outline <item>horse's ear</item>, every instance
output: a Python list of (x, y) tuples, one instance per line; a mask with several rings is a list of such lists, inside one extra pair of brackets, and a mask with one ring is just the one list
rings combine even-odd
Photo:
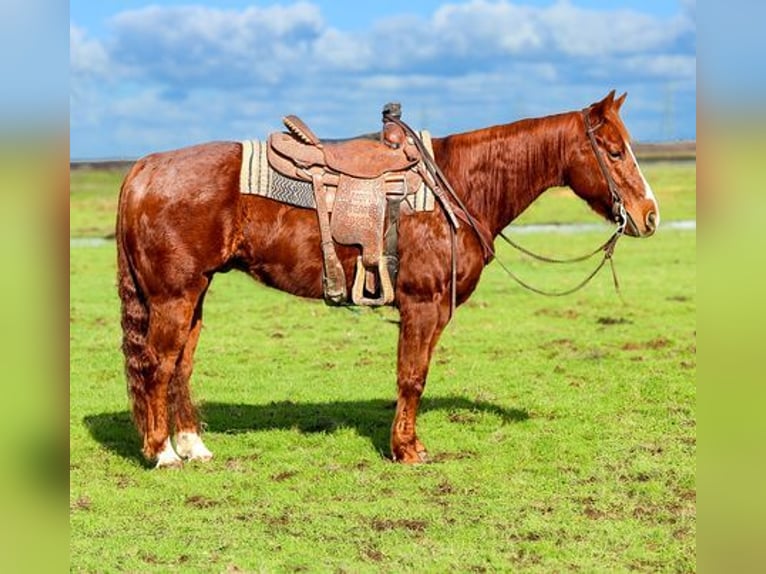
[(591, 117), (591, 121), (595, 124), (603, 117), (606, 111), (613, 103), (615, 92), (613, 89), (609, 94), (601, 100), (592, 104), (589, 107), (589, 113)]
[(615, 90), (612, 90), (601, 100), (592, 104), (590, 108), (595, 116), (602, 116), (607, 108), (611, 107), (613, 104), (615, 94)]
[(614, 103), (615, 108), (618, 112), (619, 111), (625, 100), (627, 96), (627, 92), (624, 92)]

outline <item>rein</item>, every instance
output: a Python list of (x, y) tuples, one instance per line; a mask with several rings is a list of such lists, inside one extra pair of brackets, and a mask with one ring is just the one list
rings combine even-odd
[(597, 274), (608, 260), (610, 264), (615, 288), (619, 295), (619, 285), (612, 257), (617, 241), (624, 231), (624, 226), (620, 225), (615, 231), (604, 243), (588, 254), (570, 259), (560, 259), (543, 256), (534, 253), (512, 241), (500, 231), (500, 237), (510, 245), (523, 253), (543, 262), (563, 264), (585, 261), (603, 250), (604, 255), (593, 271), (574, 287), (560, 291), (548, 291), (533, 286), (523, 281), (496, 257), (497, 262), (507, 275), (523, 287), (538, 294), (548, 296), (565, 296), (580, 290)]
[(638, 229), (633, 219), (626, 210), (617, 186), (609, 171), (595, 139), (595, 132), (602, 124), (591, 125), (588, 113), (589, 107), (581, 111), (587, 136), (612, 198), (612, 214), (617, 227), (608, 239), (591, 252), (581, 256), (563, 259), (549, 257), (536, 254), (514, 242), (501, 231), (499, 235), (505, 242), (525, 254), (540, 261), (559, 264), (582, 262), (603, 251), (603, 257), (594, 269), (581, 282), (570, 288), (560, 291), (547, 291), (528, 284), (511, 271), (508, 266), (498, 259), (494, 247), (482, 231), (482, 227), (470, 213), (418, 136), (408, 125), (396, 117), (388, 116), (389, 120), (401, 126), (412, 139), (420, 152), (426, 169), (434, 186), (434, 191), (442, 206), (450, 226), (452, 247), (451, 268), (451, 299), (450, 316), (456, 307), (457, 243), (456, 231), (458, 226), (455, 215), (450, 205), (450, 199), (459, 209), (456, 215), (467, 223), (477, 236), (484, 252), (486, 261), (494, 258), (507, 275), (523, 287), (538, 294), (548, 296), (563, 296), (571, 294), (581, 289), (593, 279), (609, 260), (615, 289), (620, 296), (619, 283), (614, 265), (613, 254), (618, 240), (624, 233), (626, 226), (630, 225), (636, 230)]
[(505, 242), (521, 252), (537, 260), (549, 263), (564, 264), (584, 261), (603, 251), (603, 257), (593, 271), (574, 287), (560, 291), (546, 291), (530, 285), (519, 278), (505, 265), (498, 259), (498, 263), (507, 274), (524, 288), (539, 294), (547, 296), (562, 296), (571, 294), (584, 287), (601, 269), (608, 259), (615, 289), (620, 296), (619, 283), (614, 265), (613, 254), (618, 240), (623, 234), (628, 223), (637, 231), (636, 223), (625, 208), (622, 198), (599, 149), (594, 134), (601, 124), (591, 125), (588, 113), (589, 109), (585, 108), (582, 112), (588, 138), (601, 171), (605, 179), (612, 198), (612, 212), (617, 228), (609, 238), (593, 251), (582, 256), (564, 259), (555, 258), (539, 255), (514, 242), (501, 231), (499, 235)]
[[(411, 139), (420, 154), (429, 185), (442, 206), (449, 225), (451, 240), (451, 277), (450, 300), (450, 317), (454, 312), (457, 306), (457, 238), (458, 218), (462, 219), (474, 232), (478, 238), (483, 250), (485, 262), (489, 261), (495, 254), (491, 239), (487, 238), (488, 233), (482, 233), (483, 226), (472, 216), (459, 196), (454, 190), (431, 154), (426, 148), (422, 141), (410, 126), (394, 115), (388, 115), (386, 118), (403, 128), (405, 132)], [(451, 202), (456, 205), (458, 209), (453, 209)]]

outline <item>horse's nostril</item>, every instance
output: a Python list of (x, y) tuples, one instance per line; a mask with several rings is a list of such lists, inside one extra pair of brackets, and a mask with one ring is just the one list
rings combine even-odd
[(657, 225), (656, 216), (656, 212), (652, 211), (647, 214), (646, 219), (646, 223), (647, 227), (651, 230), (655, 230)]

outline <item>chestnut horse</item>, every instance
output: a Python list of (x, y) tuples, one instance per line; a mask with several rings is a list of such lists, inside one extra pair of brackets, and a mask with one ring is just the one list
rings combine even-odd
[[(213, 455), (201, 441), (198, 419), (190, 397), (189, 381), (202, 322), (203, 300), (215, 273), (238, 269), (269, 286), (303, 297), (322, 299), (322, 258), (317, 218), (313, 210), (289, 206), (266, 198), (239, 194), (239, 174), (242, 151), (240, 142), (216, 142), (148, 156), (137, 161), (123, 182), (119, 200), (116, 231), (119, 290), (125, 366), (134, 422), (143, 437), (143, 454), (160, 467), (181, 465), (183, 459), (207, 460)], [(658, 205), (631, 149), (629, 133), (618, 114), (626, 94), (616, 99), (613, 91), (602, 100), (581, 110), (433, 139), (433, 151), (437, 163), (472, 217), (494, 238), (549, 187), (568, 186), (601, 216), (614, 221), (618, 210), (629, 223), (625, 233), (637, 237), (651, 236), (659, 223)], [(425, 461), (427, 451), (416, 435), (416, 417), (434, 348), (451, 316), (451, 234), (444, 214), (437, 209), (431, 212), (402, 212), (399, 225), (399, 269), (394, 303), (400, 314), (397, 366), (398, 397), (390, 444), (393, 460), (407, 463)], [(465, 224), (457, 230), (456, 303), (463, 304), (475, 290), (486, 261), (477, 233)], [(350, 284), (358, 251), (355, 247), (336, 246)]]

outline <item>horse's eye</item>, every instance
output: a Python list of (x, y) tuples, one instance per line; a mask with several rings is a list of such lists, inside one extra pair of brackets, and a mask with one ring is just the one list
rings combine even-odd
[(614, 160), (619, 160), (623, 158), (623, 151), (620, 149), (617, 150), (609, 149), (608, 152), (609, 157)]

